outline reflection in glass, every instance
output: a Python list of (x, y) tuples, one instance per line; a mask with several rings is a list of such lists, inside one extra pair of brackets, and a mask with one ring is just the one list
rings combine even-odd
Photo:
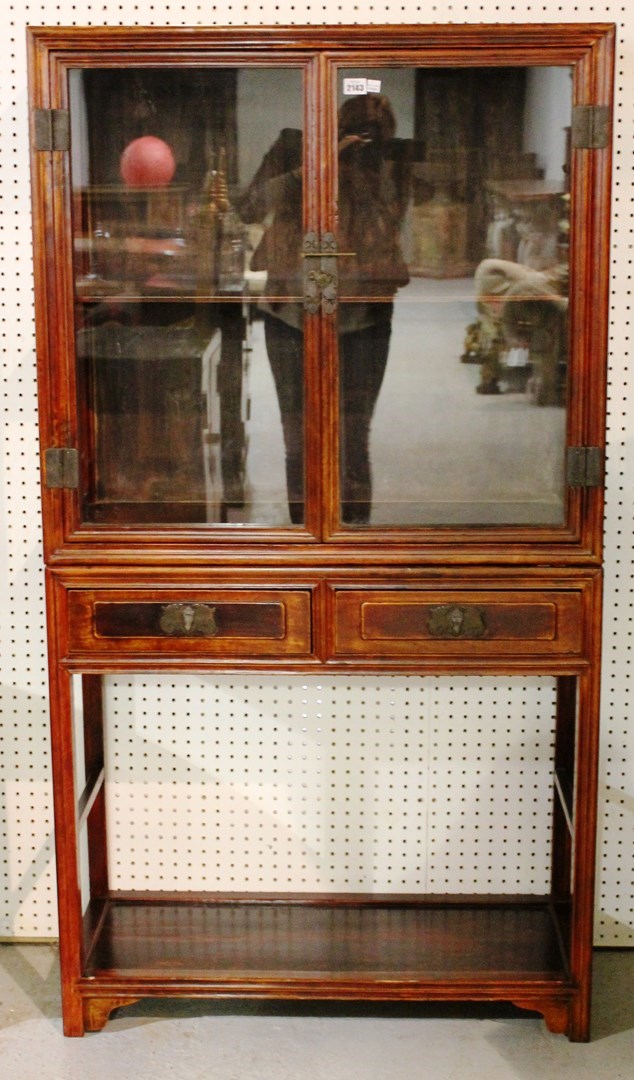
[(250, 185), (239, 201), (240, 213), (245, 221), (265, 223), (263, 234), (251, 260), (252, 269), (266, 274), (266, 294), (258, 304), (263, 320), (266, 349), (275, 384), (283, 431), (289, 514), (292, 524), (300, 524), (303, 520), (304, 488), (304, 421), (303, 417), (304, 375), (304, 309), (302, 280), (303, 270), (301, 256), (303, 241), (302, 201), (303, 197), (302, 168), (302, 132), (298, 129), (283, 128), (265, 155)]
[[(565, 391), (567, 356), (570, 74), (566, 68), (416, 69), (340, 70), (339, 182), (340, 248), (357, 253), (348, 261), (341, 258), (339, 311), (341, 518), (345, 525), (558, 525), (564, 521)], [(367, 80), (373, 91), (350, 97), (345, 79)], [(341, 151), (344, 137), (355, 136), (347, 151), (352, 163)]]
[(388, 362), (394, 297), (398, 290), (407, 284), (409, 276), (402, 249), (401, 232), (410, 197), (414, 140), (396, 140), (396, 119), (388, 97), (377, 93), (366, 93), (345, 99), (338, 111), (338, 185), (339, 241), (344, 254), (339, 275), (340, 306), (338, 323), (341, 409), (341, 478), (342, 518), (345, 523), (367, 524), (371, 513), (370, 425)]
[[(303, 442), (302, 311), (300, 306), (301, 242), (287, 252), (285, 265), (265, 255), (276, 210), (271, 192), (253, 183), (268, 148), (286, 130), (300, 153), (292, 160), (296, 186), (301, 193), (302, 75), (295, 69), (167, 69), (73, 70), (70, 82), (78, 393), (88, 406), (81, 435), (92, 462), (83, 490), (83, 518), (103, 523), (221, 523), (284, 524), (303, 521), (303, 455), (293, 480), (292, 513), (289, 517), (285, 463), (288, 454), (288, 423), (282, 428), (276, 390), (284, 381), (279, 370), (290, 365), (300, 373), (293, 401), (295, 439)], [(279, 346), (277, 366), (270, 367), (265, 342), (265, 320), (295, 328), (301, 342)], [(289, 236), (302, 234), (302, 199), (284, 203)]]
[[(337, 234), (339, 378), (340, 517), (344, 525), (554, 525), (563, 524), (567, 357), (570, 71), (563, 68), (410, 68), (339, 71)], [(284, 525), (304, 522), (305, 453), (302, 167), (302, 74), (297, 69), (138, 69), (70, 72), (77, 377), (86, 475), (82, 479), (82, 517), (96, 523), (219, 523)]]

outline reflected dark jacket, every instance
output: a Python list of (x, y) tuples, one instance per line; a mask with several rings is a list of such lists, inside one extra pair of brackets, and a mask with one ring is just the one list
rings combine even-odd
[[(342, 154), (339, 162), (338, 251), (354, 253), (338, 260), (340, 299), (391, 299), (397, 290), (410, 280), (401, 249), (400, 234), (409, 196), (410, 168), (408, 162), (384, 159), (378, 146), (356, 154)], [(303, 239), (302, 208), (302, 132), (295, 129), (283, 129), (263, 160), (246, 192), (236, 205), (243, 221), (264, 223), (265, 231), (251, 261), (251, 269), (268, 271), (267, 295), (299, 298), (303, 295), (301, 254)]]

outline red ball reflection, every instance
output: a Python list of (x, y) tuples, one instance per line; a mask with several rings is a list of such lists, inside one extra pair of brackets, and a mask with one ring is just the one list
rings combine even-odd
[(175, 171), (176, 165), (172, 151), (168, 144), (159, 138), (148, 135), (135, 139), (126, 147), (121, 156), (120, 163), (120, 173), (125, 183), (133, 187), (169, 185)]

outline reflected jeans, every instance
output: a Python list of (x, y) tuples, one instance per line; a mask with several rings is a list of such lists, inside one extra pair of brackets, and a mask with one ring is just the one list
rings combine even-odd
[[(361, 329), (339, 334), (341, 442), (340, 464), (341, 474), (342, 522), (349, 524), (368, 524), (371, 512), (372, 484), (369, 445), (371, 421), (383, 380), (388, 358), (391, 330), (392, 304), (376, 304), (377, 322)], [(304, 481), (304, 399), (303, 332), (266, 313), (264, 317), (266, 347), (279, 401), (285, 447), (287, 487), (291, 523), (303, 523)]]

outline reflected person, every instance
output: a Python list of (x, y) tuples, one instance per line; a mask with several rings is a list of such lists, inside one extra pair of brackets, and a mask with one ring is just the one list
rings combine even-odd
[[(342, 521), (348, 524), (367, 525), (371, 514), (372, 487), (369, 445), (371, 422), (387, 364), (395, 292), (410, 280), (401, 247), (400, 234), (410, 195), (411, 141), (395, 139), (396, 122), (390, 102), (383, 94), (369, 94), (346, 99), (338, 114), (338, 209), (339, 213), (338, 250), (347, 254), (338, 260), (339, 284), (338, 332), (340, 375)], [(287, 488), (291, 523), (302, 524), (304, 497), (304, 407), (302, 271), (302, 132), (284, 128), (263, 160), (238, 207), (244, 222), (263, 222), (266, 228), (252, 258), (251, 269), (267, 271), (266, 301), (262, 303), (266, 346), (280, 407), (285, 447)]]

